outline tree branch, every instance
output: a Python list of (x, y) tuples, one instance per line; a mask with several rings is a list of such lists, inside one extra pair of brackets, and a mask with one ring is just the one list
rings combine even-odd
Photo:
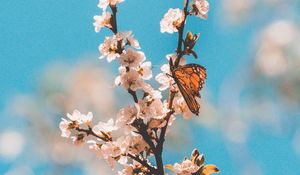
[[(157, 166), (158, 175), (164, 175), (164, 169), (163, 162), (162, 158), (163, 146), (165, 140), (165, 136), (169, 121), (169, 120), (171, 116), (174, 112), (173, 107), (173, 101), (177, 92), (170, 90), (170, 92), (168, 104), (169, 111), (166, 116), (165, 119), (167, 121), (165, 126), (161, 129), (160, 137), (159, 138), (155, 152), (154, 152), (156, 160)], [(185, 53), (183, 50), (182, 52), (183, 35), (185, 24), (188, 13), (188, 8), (189, 0), (185, 0), (184, 3), (184, 9), (183, 7), (184, 15), (184, 19), (180, 26), (178, 30), (178, 42), (176, 51), (177, 55), (174, 66), (172, 61), (169, 62), (171, 73), (173, 69), (178, 67), (181, 58)]]
[(142, 160), (138, 157), (131, 154), (127, 154), (127, 156), (134, 160), (138, 162), (142, 165), (145, 166), (149, 171), (150, 169), (151, 174), (156, 174), (156, 170), (157, 171), (153, 166), (149, 165), (147, 161), (146, 160)]

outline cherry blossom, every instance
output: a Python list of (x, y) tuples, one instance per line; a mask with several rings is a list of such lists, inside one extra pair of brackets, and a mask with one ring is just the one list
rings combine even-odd
[(120, 54), (118, 52), (118, 41), (119, 41), (116, 36), (112, 36), (114, 37), (106, 37), (103, 43), (99, 45), (99, 50), (101, 55), (100, 58), (101, 59), (106, 57), (108, 62), (110, 62), (118, 57), (120, 57)]
[(133, 173), (133, 167), (129, 165), (124, 165), (124, 169), (123, 170), (118, 172), (118, 175), (132, 175)]
[(192, 175), (192, 173), (195, 173), (200, 167), (194, 164), (193, 164), (191, 160), (185, 159), (187, 160), (184, 160), (181, 164), (177, 163), (174, 164), (173, 169), (174, 167), (174, 171), (176, 174), (183, 175)]
[(63, 137), (69, 138), (71, 134), (71, 128), (69, 126), (71, 122), (66, 120), (67, 119), (62, 118), (62, 120), (59, 125), (59, 127), (62, 133), (61, 134), (62, 138)]
[(132, 33), (132, 31), (126, 31), (128, 32), (123, 32), (122, 34), (124, 39), (125, 39), (127, 44), (136, 49), (140, 49), (140, 45), (137, 39), (135, 39)]
[(207, 19), (208, 18), (209, 4), (206, 0), (193, 0), (191, 4), (191, 5), (193, 9), (193, 13), (194, 11), (195, 15), (203, 19)]
[(115, 83), (117, 85), (122, 85), (126, 90), (130, 89), (134, 91), (138, 90), (136, 89), (141, 89), (143, 85), (143, 82), (141, 78), (139, 73), (135, 70), (131, 70), (127, 72), (121, 71), (122, 72), (121, 75), (116, 78)]
[(131, 124), (136, 118), (137, 114), (137, 109), (135, 107), (127, 106), (129, 107), (122, 108), (117, 115), (116, 126), (118, 126), (120, 128), (124, 127)]
[(103, 12), (101, 16), (94, 16), (94, 18), (95, 22), (93, 24), (95, 28), (95, 32), (100, 32), (101, 28), (105, 27), (112, 28), (111, 23), (110, 25), (111, 14), (108, 12)]
[(172, 9), (172, 8), (168, 10), (168, 11), (164, 16), (160, 23), (160, 30), (162, 33), (166, 32), (171, 34), (178, 31), (178, 26), (179, 28), (181, 24), (184, 20), (185, 16), (182, 10), (178, 8), (176, 9)]
[(104, 9), (102, 10), (106, 10), (107, 6), (111, 5), (109, 6), (115, 6), (119, 3), (123, 2), (125, 0), (99, 0), (99, 2), (98, 7)]
[(127, 51), (122, 53), (119, 59), (120, 65), (126, 67), (137, 67), (146, 59), (144, 53), (140, 51), (136, 51), (131, 48), (130, 47)]
[(93, 131), (97, 134), (101, 135), (103, 133), (101, 132), (107, 133), (111, 133), (113, 131), (118, 129), (119, 128), (115, 126), (114, 121), (113, 119), (109, 119), (106, 123), (100, 121), (98, 124), (93, 127)]
[(139, 67), (138, 65), (137, 72), (141, 75), (142, 79), (147, 80), (151, 79), (152, 77), (152, 66), (151, 62), (147, 61), (149, 62), (146, 62), (142, 63)]

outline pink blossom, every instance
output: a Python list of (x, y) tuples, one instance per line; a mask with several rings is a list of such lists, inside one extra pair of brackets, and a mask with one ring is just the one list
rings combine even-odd
[(101, 132), (107, 133), (111, 133), (113, 130), (117, 130), (119, 128), (114, 125), (114, 121), (113, 119), (109, 119), (108, 122), (105, 123), (100, 121), (98, 124), (93, 127), (93, 131), (97, 134), (101, 135), (102, 134)]
[(62, 120), (59, 125), (59, 127), (62, 133), (61, 134), (62, 138), (63, 137), (69, 138), (71, 134), (71, 129), (70, 131), (69, 124), (72, 122), (65, 120), (67, 119), (62, 118)]
[(140, 46), (138, 40), (135, 39), (132, 33), (132, 31), (126, 31), (128, 32), (123, 32), (122, 34), (124, 39), (126, 40), (127, 44), (136, 49), (140, 49)]
[(120, 128), (124, 127), (131, 124), (136, 118), (137, 114), (137, 109), (135, 107), (127, 106), (129, 107), (122, 108), (117, 115), (116, 126), (118, 126)]
[(112, 37), (106, 37), (103, 43), (99, 45), (99, 51), (101, 55), (100, 58), (101, 59), (106, 57), (108, 62), (110, 62), (116, 58), (120, 56), (120, 55), (121, 54), (117, 53), (118, 47), (118, 40), (116, 36), (115, 35)]
[(207, 19), (208, 18), (209, 4), (206, 0), (193, 0), (193, 3), (192, 1), (191, 5), (196, 16), (197, 16), (203, 19)]
[(132, 175), (133, 173), (133, 167), (129, 165), (124, 165), (124, 169), (123, 170), (118, 172), (118, 175)]
[(150, 61), (142, 63), (139, 67), (138, 65), (137, 71), (141, 76), (144, 80), (148, 80), (152, 78), (152, 65)]
[(176, 174), (183, 175), (192, 175), (192, 173), (194, 173), (199, 170), (200, 167), (194, 164), (193, 164), (191, 160), (185, 159), (187, 160), (184, 160), (181, 164), (175, 163), (173, 167), (175, 169), (173, 170)]
[(170, 8), (166, 14), (164, 16), (160, 23), (160, 30), (163, 34), (165, 32), (170, 33), (177, 32), (179, 27), (181, 26), (181, 24), (184, 20), (185, 16), (182, 10), (178, 8), (176, 9), (174, 9)]
[(105, 27), (112, 28), (110, 21), (111, 17), (111, 14), (108, 12), (103, 12), (101, 16), (94, 16), (94, 18), (95, 22), (93, 24), (95, 28), (95, 31), (98, 32), (102, 29), (101, 28)]
[(193, 114), (189, 109), (183, 97), (180, 95), (181, 96), (176, 96), (174, 99), (174, 103), (173, 101), (175, 113), (173, 114), (180, 114), (182, 113), (184, 118), (186, 119), (190, 119), (193, 115)]
[(99, 2), (98, 7), (104, 9), (102, 10), (106, 10), (107, 6), (112, 5), (110, 6), (115, 6), (119, 3), (123, 2), (125, 0), (99, 0)]
[(115, 83), (117, 85), (121, 85), (126, 89), (130, 89), (134, 91), (135, 91), (142, 88), (144, 82), (142, 80), (139, 73), (136, 70), (124, 71), (121, 68), (121, 75), (117, 77), (116, 76)]
[(122, 53), (119, 59), (120, 65), (126, 67), (137, 67), (146, 59), (144, 53), (140, 51), (136, 51), (130, 48), (127, 51)]

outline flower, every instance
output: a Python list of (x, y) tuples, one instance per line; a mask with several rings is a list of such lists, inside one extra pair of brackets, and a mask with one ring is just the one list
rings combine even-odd
[(101, 28), (105, 27), (112, 28), (110, 21), (111, 17), (111, 14), (108, 12), (103, 12), (101, 16), (94, 16), (94, 18), (95, 22), (93, 24), (95, 28), (95, 32), (99, 32), (101, 29)]
[(59, 125), (59, 127), (62, 133), (61, 134), (62, 138), (63, 137), (69, 138), (71, 134), (71, 130), (69, 126), (69, 124), (72, 122), (65, 120), (67, 119), (62, 118), (62, 120)]
[(78, 110), (74, 110), (72, 114), (67, 113), (67, 117), (72, 121), (77, 121), (80, 125), (82, 123), (81, 118), (82, 120), (82, 115)]
[(144, 83), (140, 77), (140, 75), (136, 70), (124, 71), (125, 70), (121, 68), (121, 75), (116, 77), (115, 82), (116, 85), (123, 85), (125, 89), (130, 89), (134, 91), (136, 91), (138, 89), (142, 88)]
[(122, 34), (124, 39), (126, 40), (127, 44), (131, 46), (136, 49), (140, 49), (140, 46), (138, 40), (135, 39), (132, 33), (132, 31), (128, 31), (123, 33)]
[(99, 45), (99, 51), (101, 55), (100, 58), (101, 59), (106, 57), (108, 62), (110, 62), (116, 58), (120, 56), (120, 54), (118, 52), (118, 43), (119, 41), (115, 34), (114, 36), (110, 37), (106, 37), (103, 43)]
[(195, 15), (203, 19), (207, 19), (208, 18), (209, 4), (206, 0), (193, 0), (193, 3), (192, 1), (191, 6)]
[(122, 53), (119, 59), (120, 65), (126, 67), (137, 67), (146, 59), (144, 53), (140, 51), (136, 51), (130, 48), (127, 51)]
[(185, 18), (184, 12), (180, 9), (179, 8), (175, 9), (171, 9), (173, 8), (169, 9), (167, 13), (165, 14), (163, 18), (160, 22), (160, 30), (163, 34), (165, 32), (170, 33), (177, 32), (179, 27), (180, 27)]
[(137, 72), (141, 75), (142, 79), (147, 80), (151, 79), (152, 77), (152, 66), (151, 62), (147, 61), (149, 62), (145, 62), (143, 63), (137, 68)]
[(122, 128), (126, 126), (131, 124), (136, 118), (137, 114), (137, 109), (135, 107), (127, 106), (129, 107), (122, 108), (117, 115), (116, 126), (119, 126), (117, 127)]
[[(159, 90), (162, 91), (163, 91), (170, 87), (170, 83), (171, 85), (175, 85), (174, 79), (171, 77), (171, 73), (169, 64), (163, 64), (161, 68), (162, 73), (159, 73), (155, 78), (157, 82), (159, 82), (160, 85)], [(177, 58), (177, 55), (175, 54), (170, 54), (166, 55), (166, 57), (169, 61), (171, 59), (173, 63), (174, 63)], [(183, 65), (186, 64), (185, 58), (182, 57), (179, 62), (179, 65)], [(171, 87), (177, 89), (176, 85)]]
[(191, 160), (185, 159), (187, 160), (184, 160), (181, 164), (177, 163), (174, 164), (173, 169), (174, 167), (173, 171), (177, 174), (184, 175), (191, 175), (191, 174), (196, 172), (200, 167), (194, 164), (193, 164)]
[(90, 111), (87, 115), (83, 115), (82, 113), (81, 117), (81, 121), (84, 123), (88, 124), (92, 121), (93, 117), (93, 113), (91, 112)]
[(98, 7), (104, 9), (102, 10), (106, 10), (107, 6), (110, 6), (108, 5), (113, 6), (117, 6), (115, 5), (122, 2), (125, 0), (99, 0), (99, 2)]
[(114, 130), (116, 130), (119, 128), (114, 125), (114, 121), (113, 119), (109, 119), (108, 122), (105, 123), (100, 121), (98, 124), (93, 127), (93, 130), (96, 134), (101, 135), (102, 135), (102, 132), (106, 133), (110, 133)]
[(186, 119), (190, 119), (193, 115), (193, 114), (189, 109), (184, 99), (180, 94), (178, 97), (177, 95), (174, 99), (174, 106), (175, 114), (180, 114), (182, 113), (184, 118)]
[(132, 175), (133, 173), (133, 167), (132, 167), (129, 165), (124, 165), (124, 169), (123, 170), (118, 172), (118, 175)]

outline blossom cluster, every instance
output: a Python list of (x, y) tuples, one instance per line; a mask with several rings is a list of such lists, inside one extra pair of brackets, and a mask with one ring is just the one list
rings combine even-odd
[[(185, 101), (174, 82), (169, 64), (165, 64), (161, 67), (162, 73), (158, 74), (155, 78), (161, 85), (158, 90), (152, 87), (147, 81), (153, 78), (151, 62), (146, 60), (146, 56), (141, 50), (140, 44), (134, 37), (131, 31), (122, 32), (118, 32), (116, 19), (117, 5), (125, 0), (100, 0), (98, 5), (103, 11), (102, 15), (94, 17), (94, 23), (95, 31), (98, 32), (103, 28), (107, 28), (113, 32), (113, 35), (105, 38), (103, 42), (99, 45), (100, 59), (106, 58), (109, 63), (116, 59), (119, 64), (119, 75), (115, 78), (114, 85), (123, 87), (133, 98), (135, 104), (121, 108), (118, 113), (116, 119), (110, 119), (106, 122), (100, 122), (93, 126), (92, 123), (93, 114), (90, 112), (85, 115), (76, 110), (71, 114), (67, 114), (67, 119), (62, 119), (60, 126), (63, 137), (72, 138), (74, 143), (80, 144), (84, 143), (88, 144), (90, 149), (100, 158), (104, 158), (113, 169), (116, 163), (123, 165), (124, 169), (118, 172), (119, 175), (129, 175), (136, 174), (140, 175), (153, 174), (157, 174), (162, 175), (164, 171), (163, 163), (159, 161), (162, 155), (162, 149), (167, 127), (171, 126), (176, 116), (182, 114), (186, 118), (191, 118), (192, 114), (189, 109)], [(177, 32), (180, 26), (184, 25), (187, 15), (193, 14), (202, 18), (207, 18), (208, 4), (206, 0), (193, 0), (191, 4), (191, 9), (189, 12), (178, 9), (170, 9), (161, 21), (161, 32)], [(195, 163), (187, 163), (186, 159), (182, 164), (174, 164), (174, 172), (178, 174), (192, 174), (201, 170), (203, 164)], [(191, 37), (187, 35), (184, 46), (184, 54), (187, 55), (194, 52), (192, 49), (198, 37)], [(167, 55), (167, 59), (172, 63), (179, 59), (179, 65), (185, 65), (185, 59), (177, 53)], [(168, 88), (173, 95), (168, 99), (163, 99), (162, 92)], [(156, 160), (156, 166), (152, 165), (148, 158), (154, 156)]]

